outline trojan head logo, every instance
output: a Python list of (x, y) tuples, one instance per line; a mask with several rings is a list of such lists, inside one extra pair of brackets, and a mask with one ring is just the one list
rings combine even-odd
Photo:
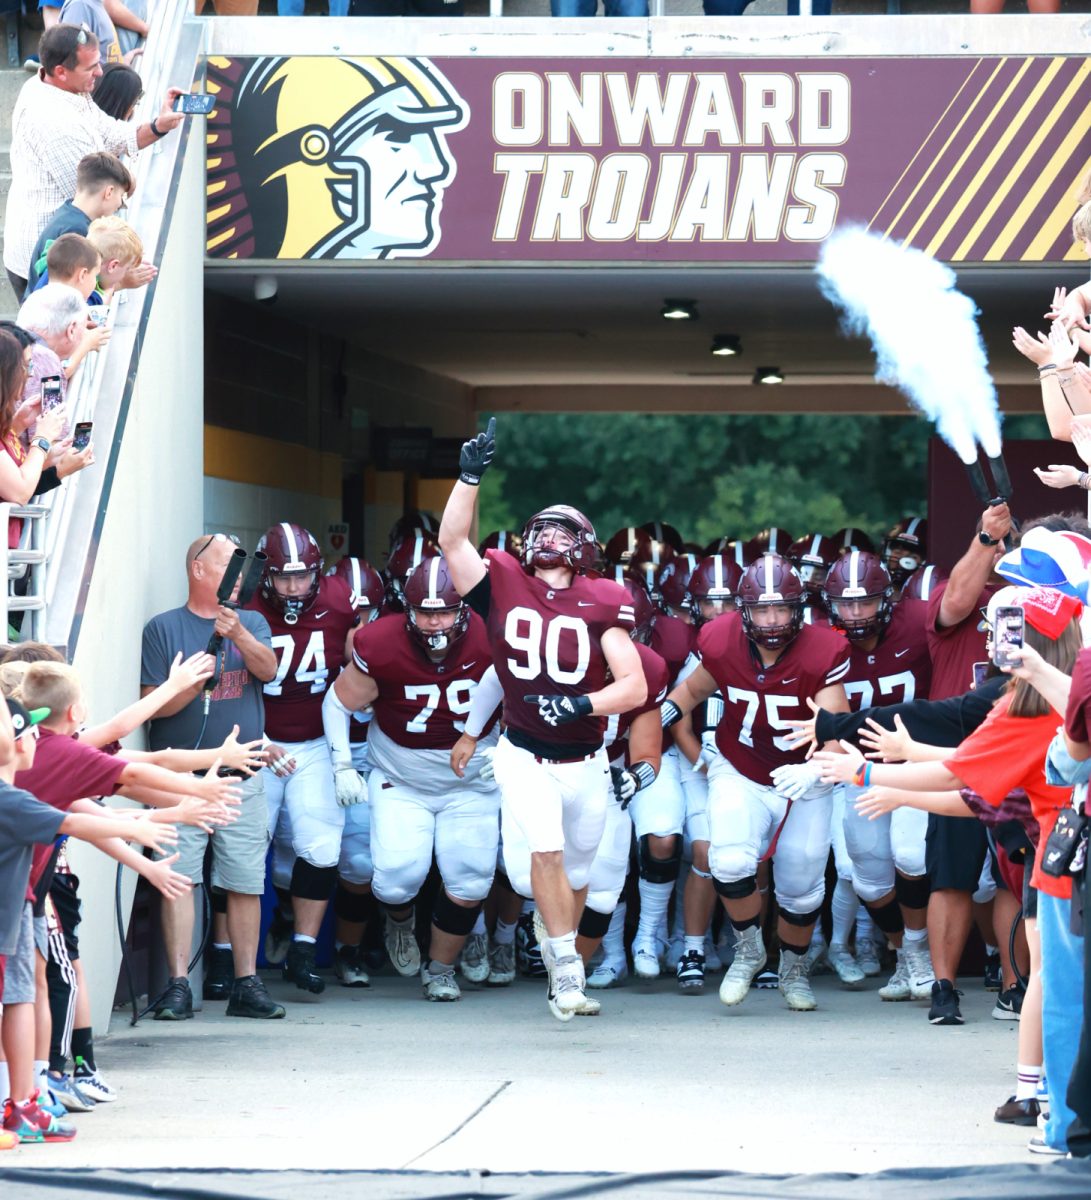
[(237, 257), (377, 259), (427, 256), (439, 242), (443, 191), (455, 176), (456, 164), (447, 147), (447, 136), (465, 126), (469, 109), (440, 72), (425, 59), (374, 57), (365, 59), (305, 58), (219, 59), (210, 63), (210, 91), (214, 85), (220, 101), (209, 129), (208, 172), (208, 252)]

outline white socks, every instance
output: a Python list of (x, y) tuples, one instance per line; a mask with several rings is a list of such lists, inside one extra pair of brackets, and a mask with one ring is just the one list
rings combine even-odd
[(927, 939), (927, 928), (916, 930), (905, 927), (903, 934), (903, 941), (909, 943), (922, 942)]
[(655, 946), (660, 924), (665, 917), (674, 885), (673, 881), (665, 883), (653, 883), (641, 878), (638, 883), (638, 887), (641, 905), (638, 927), (635, 940), (637, 943)]
[(1021, 1064), (1017, 1065), (1017, 1085), (1015, 1099), (1020, 1100), (1033, 1098), (1037, 1095), (1042, 1069), (1040, 1064)]
[(838, 878), (832, 897), (832, 925), (831, 944), (844, 945), (848, 943), (849, 937), (860, 907), (860, 903), (850, 880)]
[(487, 935), (487, 930), (483, 910), (478, 913), (475, 923), (471, 932), (474, 935)]
[(493, 937), (494, 942), (499, 945), (509, 945), (514, 942), (516, 927), (516, 922), (509, 924), (498, 918)]
[(603, 963), (619, 968), (625, 964), (624, 934), (626, 907), (625, 902), (619, 902), (611, 916), (609, 927), (602, 941)]
[(576, 934), (574, 930), (559, 937), (549, 937), (550, 944), (557, 962), (570, 958), (576, 957)]

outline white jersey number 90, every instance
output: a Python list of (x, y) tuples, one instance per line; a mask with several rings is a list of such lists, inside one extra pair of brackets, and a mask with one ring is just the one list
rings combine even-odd
[[(512, 656), (507, 659), (507, 667), (517, 679), (534, 680), (542, 674), (544, 653), (545, 671), (549, 678), (560, 684), (575, 685), (583, 679), (590, 661), (590, 638), (586, 623), (578, 618), (562, 615), (553, 616), (546, 624), (541, 613), (528, 607), (517, 606), (509, 611), (506, 618), (504, 636), (512, 650), (526, 657), (523, 662)], [(571, 670), (562, 668), (559, 661), (559, 646), (561, 635), (567, 629), (576, 637), (577, 662)]]

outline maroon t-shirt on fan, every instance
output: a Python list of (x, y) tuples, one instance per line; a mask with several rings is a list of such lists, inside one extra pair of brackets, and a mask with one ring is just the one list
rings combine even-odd
[(928, 698), (933, 670), (926, 635), (927, 605), (922, 601), (909, 598), (897, 604), (877, 646), (870, 652), (850, 642), (850, 668), (843, 681), (852, 711)]
[(443, 662), (434, 663), (407, 630), (404, 615), (384, 616), (356, 630), (352, 651), (354, 664), (377, 684), (379, 693), (372, 706), (374, 723), (396, 744), (413, 749), (451, 749), (461, 735), (476, 686), (492, 662), (484, 622), (472, 611), (467, 631), (448, 651)]
[(701, 627), (696, 647), (703, 666), (715, 680), (724, 699), (724, 713), (715, 731), (717, 748), (740, 773), (760, 784), (771, 785), (770, 771), (781, 765), (806, 761), (806, 746), (791, 751), (784, 743), (791, 731), (786, 722), (807, 719), (812, 715), (806, 701), (826, 687), (843, 681), (849, 669), (848, 647), (844, 638), (827, 627), (805, 625), (772, 666), (764, 666), (745, 632), (740, 614), (729, 612)]
[(632, 604), (624, 587), (612, 581), (575, 575), (569, 588), (552, 588), (543, 580), (526, 572), (517, 560), (505, 552), (488, 550), (490, 602), (487, 626), (493, 659), (504, 693), (504, 715), (508, 730), (536, 742), (563, 746), (567, 758), (573, 747), (590, 754), (602, 746), (607, 718), (590, 714), (553, 728), (539, 718), (537, 706), (524, 701), (526, 695), (583, 696), (603, 689), (607, 682), (607, 663), (600, 644), (603, 633), (616, 626), (629, 635), (634, 627)]
[(645, 713), (658, 708), (666, 697), (671, 677), (668, 665), (660, 655), (647, 646), (638, 643), (636, 647), (639, 656), (648, 693), (643, 704), (625, 713), (608, 716), (604, 744), (609, 756), (614, 759), (624, 747), (623, 743), (634, 720)]
[(297, 743), (323, 737), (322, 702), (325, 693), (343, 666), (346, 640), (355, 620), (349, 584), (339, 576), (321, 576), (317, 596), (300, 615), (296, 625), (288, 625), (281, 611), (265, 600), (259, 591), (247, 606), (261, 613), (268, 621), (272, 635), (272, 645), (277, 657), (277, 672), (273, 680), (264, 685), (266, 734), (275, 742)]
[(1068, 703), (1066, 709), (1064, 727), (1071, 740), (1084, 743), (1091, 742), (1091, 671), (1091, 649), (1084, 649), (1079, 652), (1073, 671)]
[(939, 626), (940, 606), (949, 581), (944, 581), (935, 587), (928, 601), (927, 636), (933, 669), (930, 699), (940, 700), (964, 694), (973, 687), (973, 664), (986, 660), (986, 634), (981, 610), (987, 608), (989, 600), (997, 589), (997, 585), (988, 585), (978, 597), (970, 614), (959, 624), (952, 626)]
[[(120, 777), (128, 763), (123, 758), (108, 754), (97, 748), (78, 741), (73, 735), (58, 734), (42, 726), (32, 769), (16, 773), (14, 786), (24, 789), (42, 801), (65, 812), (78, 800), (114, 794), (120, 785)], [(53, 844), (35, 846), (30, 881), (31, 889), (36, 886), (51, 857), (53, 848)]]

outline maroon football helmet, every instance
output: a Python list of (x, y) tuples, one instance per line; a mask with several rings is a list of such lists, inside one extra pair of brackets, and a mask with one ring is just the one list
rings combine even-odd
[(634, 615), (634, 627), (630, 635), (632, 640), (646, 645), (650, 642), (656, 609), (641, 581), (625, 575), (620, 582), (631, 599)]
[(412, 537), (419, 533), (426, 534), (431, 541), (438, 541), (439, 522), (433, 514), (422, 510), (412, 510), (400, 516), (391, 528), (389, 536), (389, 546), (391, 550), (399, 542), (408, 537)]
[(518, 532), (500, 530), (492, 532), (483, 539), (478, 548), (479, 552), (483, 557), (487, 550), (492, 549), (502, 551), (517, 559), (521, 559), (522, 547), (522, 537)]
[(643, 529), (636, 527), (626, 527), (615, 532), (606, 542), (604, 556), (607, 563), (627, 565), (639, 551), (644, 558), (650, 557), (652, 539)]
[(676, 554), (684, 551), (684, 542), (681, 535), (675, 527), (659, 521), (651, 521), (641, 526), (642, 530), (650, 535), (653, 541), (667, 544)]
[[(844, 632), (851, 642), (865, 641), (879, 634), (890, 621), (893, 610), (893, 586), (889, 575), (878, 555), (865, 551), (852, 550), (841, 555), (831, 567), (825, 582), (823, 595), (832, 625)], [(847, 610), (852, 601), (876, 601), (876, 611), (868, 616), (850, 614)]]
[(762, 531), (749, 540), (745, 547), (744, 553), (748, 565), (764, 554), (773, 554), (783, 557), (789, 557), (789, 552), (793, 542), (791, 535), (784, 530), (777, 527), (771, 527)]
[[(470, 620), (470, 610), (459, 594), (451, 579), (447, 563), (440, 554), (425, 559), (412, 570), (405, 582), (403, 592), (406, 611), (406, 629), (425, 651), (433, 653), (445, 652), (466, 634)], [(447, 629), (431, 631), (417, 623), (419, 612), (454, 612), (455, 623)]]
[(690, 579), (700, 560), (699, 556), (689, 553), (683, 553), (672, 558), (660, 571), (656, 582), (661, 606), (666, 610), (688, 610), (688, 590)]
[(808, 593), (816, 596), (820, 595), (825, 579), (830, 567), (838, 556), (839, 547), (832, 539), (820, 534), (808, 534), (792, 543), (786, 556), (799, 573)]
[(627, 569), (628, 573), (639, 580), (654, 606), (659, 607), (661, 602), (661, 595), (657, 579), (662, 568), (651, 561), (633, 561)]
[(936, 565), (929, 563), (924, 563), (911, 575), (903, 590), (901, 598), (928, 601), (933, 590), (947, 578), (940, 573)]
[[(786, 558), (773, 554), (764, 554), (747, 568), (737, 588), (736, 601), (747, 636), (756, 644), (771, 650), (778, 650), (787, 646), (798, 634), (803, 625), (804, 607), (804, 587), (799, 574)], [(784, 604), (792, 610), (787, 622), (772, 626), (760, 626), (753, 621), (753, 609)]]
[[(524, 567), (544, 569), (566, 566), (578, 573), (594, 567), (599, 552), (592, 523), (582, 512), (568, 505), (554, 505), (533, 515), (524, 526), (522, 559)], [(561, 528), (573, 538), (573, 544), (565, 550), (538, 546), (542, 533), (549, 527)]]
[(852, 527), (846, 527), (834, 534), (832, 539), (837, 545), (838, 553), (843, 554), (853, 549), (874, 553), (876, 549), (872, 540), (863, 530)]
[[(287, 624), (294, 625), (318, 594), (323, 563), (320, 547), (311, 533), (299, 524), (288, 522), (281, 522), (270, 527), (261, 537), (256, 548), (257, 552), (266, 554), (267, 558), (261, 581), (261, 594), (270, 606), (282, 614)], [(274, 584), (274, 578), (305, 575), (310, 573), (312, 579), (306, 592), (291, 596), (280, 595)]]
[(353, 610), (360, 614), (363, 624), (369, 623), (380, 615), (385, 595), (385, 586), (380, 574), (366, 559), (346, 556), (326, 573), (331, 576), (337, 576), (345, 580), (350, 589)]
[(413, 570), (424, 561), (440, 554), (438, 546), (430, 537), (422, 532), (418, 531), (403, 538), (392, 546), (383, 572), (386, 583), (388, 601), (399, 611), (404, 608), (404, 589), (406, 581)]
[(901, 520), (891, 529), (883, 543), (882, 556), (887, 569), (895, 586), (902, 586), (923, 562), (927, 554), (927, 520), (913, 517)]
[(695, 567), (688, 581), (688, 601), (694, 626), (699, 627), (714, 617), (702, 615), (700, 606), (702, 602), (719, 602), (721, 607), (718, 615), (731, 611), (733, 597), (743, 574), (742, 569), (731, 559), (724, 555), (718, 554), (705, 557)]

